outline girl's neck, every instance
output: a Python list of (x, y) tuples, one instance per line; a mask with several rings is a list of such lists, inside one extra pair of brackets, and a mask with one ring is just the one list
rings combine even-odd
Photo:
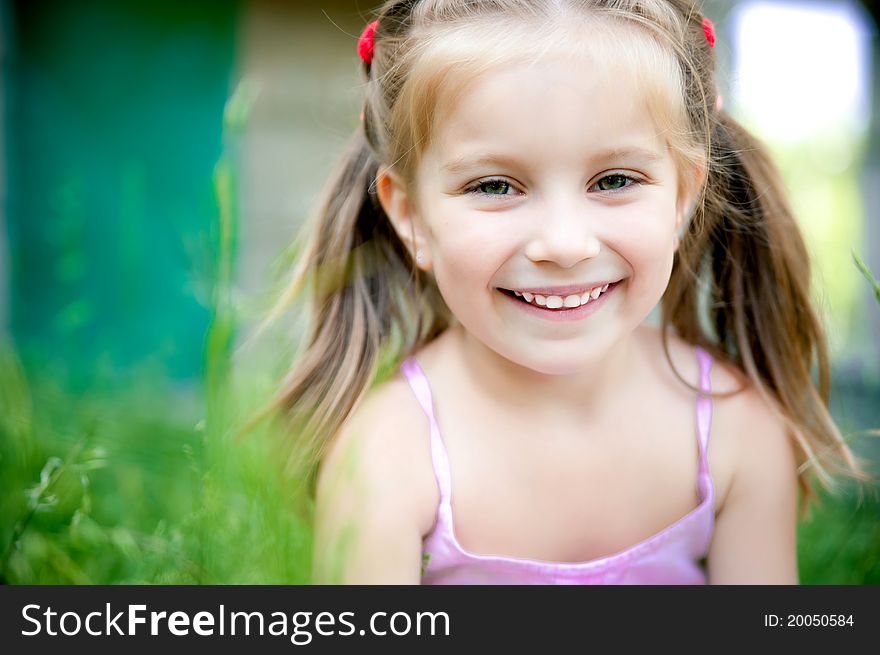
[(452, 358), (456, 365), (463, 385), (477, 397), (488, 400), (500, 407), (528, 408), (532, 416), (589, 421), (608, 415), (609, 410), (620, 406), (622, 399), (634, 397), (625, 391), (632, 389), (637, 377), (637, 352), (640, 347), (637, 333), (620, 341), (596, 360), (595, 365), (573, 374), (555, 375), (540, 373), (506, 359), (473, 337), (459, 325), (454, 325), (445, 336), (449, 341)]

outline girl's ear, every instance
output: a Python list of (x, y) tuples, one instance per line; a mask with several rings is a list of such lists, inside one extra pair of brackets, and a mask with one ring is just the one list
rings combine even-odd
[(384, 211), (390, 220), (395, 231), (408, 250), (411, 257), (421, 269), (427, 271), (431, 266), (430, 257), (424, 232), (415, 211), (415, 204), (411, 199), (405, 184), (398, 174), (387, 167), (383, 166), (377, 171), (376, 182), (377, 195)]
[(706, 171), (705, 165), (701, 164), (690, 167), (679, 185), (678, 199), (676, 206), (676, 230), (674, 238), (674, 245), (676, 250), (690, 221), (700, 197), (702, 188), (705, 181)]

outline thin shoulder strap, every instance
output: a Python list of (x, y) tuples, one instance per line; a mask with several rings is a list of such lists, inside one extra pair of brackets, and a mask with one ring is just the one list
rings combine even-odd
[[(700, 459), (699, 470), (700, 474), (708, 474), (707, 456), (712, 418), (712, 397), (700, 393), (697, 399), (696, 416), (700, 448)], [(695, 347), (700, 369), (700, 388), (702, 392), (711, 392), (711, 380), (710, 375), (713, 358), (705, 351), (698, 346)]]
[(400, 369), (413, 391), (419, 403), (429, 420), (430, 432), (430, 443), (433, 467), (439, 490), (441, 506), (449, 503), (451, 486), (449, 462), (447, 452), (442, 440), (438, 424), (434, 413), (432, 393), (425, 373), (415, 358), (411, 356), (402, 363)]

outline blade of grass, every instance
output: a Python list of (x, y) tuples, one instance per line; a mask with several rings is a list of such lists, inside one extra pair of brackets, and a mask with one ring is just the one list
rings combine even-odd
[(880, 304), (880, 283), (874, 276), (866, 264), (854, 250), (852, 254), (856, 265), (868, 281), (872, 284), (876, 300)]

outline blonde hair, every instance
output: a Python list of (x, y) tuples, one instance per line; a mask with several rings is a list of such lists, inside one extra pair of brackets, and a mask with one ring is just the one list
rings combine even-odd
[[(307, 243), (291, 283), (268, 320), (275, 318), (309, 287), (311, 325), (303, 349), (273, 400), (254, 420), (270, 414), (282, 419), (295, 440), (289, 467), (311, 489), (323, 449), (374, 382), (449, 326), (452, 318), (432, 279), (418, 269), (377, 201), (374, 184), (379, 166), (389, 166), (414, 188), (418, 163), (444, 110), (475, 76), (508, 63), (536, 61), (549, 52), (598, 53), (634, 74), (681, 170), (700, 166), (705, 173), (700, 199), (683, 233), (660, 311), (667, 360), (669, 330), (739, 368), (785, 420), (797, 444), (803, 511), (816, 495), (807, 477), (812, 470), (826, 488), (835, 489), (837, 475), (863, 480), (868, 479), (828, 413), (829, 363), (824, 332), (811, 302), (809, 258), (777, 171), (763, 147), (730, 116), (716, 107), (715, 55), (704, 34), (702, 12), (689, 0), (388, 0), (379, 11), (373, 60), (363, 66), (366, 79), (364, 118), (326, 188), (315, 220), (306, 227)], [(810, 376), (814, 361), (818, 366), (818, 389)]]

